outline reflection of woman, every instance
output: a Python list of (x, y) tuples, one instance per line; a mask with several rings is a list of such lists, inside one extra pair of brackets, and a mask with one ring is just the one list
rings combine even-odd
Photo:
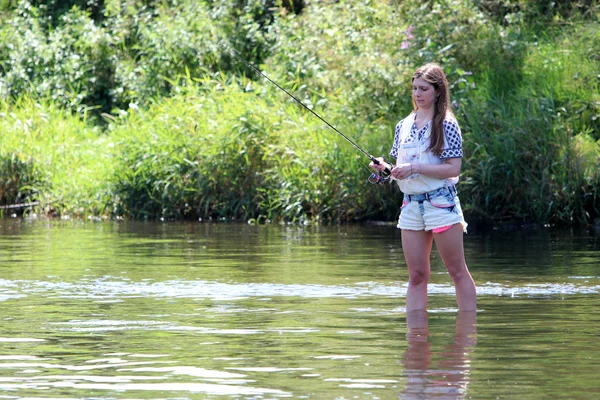
[(437, 368), (431, 367), (432, 352), (429, 340), (428, 317), (427, 311), (415, 311), (407, 313), (407, 338), (408, 346), (403, 358), (404, 372), (407, 381), (406, 386), (399, 398), (408, 400), (417, 399), (460, 399), (464, 398), (469, 381), (470, 362), (468, 358), (469, 353), (476, 344), (476, 312), (459, 312), (456, 321), (456, 331), (453, 343), (445, 348), (441, 353), (439, 364)]
[[(398, 227), (402, 230), (402, 246), (408, 267), (409, 281), (406, 303), (407, 311), (427, 309), (427, 286), (430, 274), (430, 252), (434, 241), (442, 259), (454, 282), (459, 311), (476, 310), (476, 288), (465, 261), (463, 246), (463, 232), (466, 226), (455, 186), (461, 169), (462, 151), (462, 138), (460, 128), (449, 107), (450, 101), (446, 76), (438, 64), (428, 64), (416, 70), (412, 78), (412, 95), (414, 111), (397, 125), (394, 142), (390, 155), (396, 159), (396, 164), (390, 174), (396, 179), (404, 196)], [(380, 171), (387, 167), (382, 157), (378, 163), (371, 162), (370, 167)]]

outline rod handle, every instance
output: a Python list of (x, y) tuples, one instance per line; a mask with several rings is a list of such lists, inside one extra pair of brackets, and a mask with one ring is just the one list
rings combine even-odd
[[(390, 164), (384, 160), (384, 166), (385, 166), (384, 170), (380, 171), (380, 173), (383, 177), (387, 177), (391, 175), (391, 169), (393, 168), (391, 164)], [(371, 156), (370, 158), (373, 163), (379, 165), (381, 164), (380, 161), (375, 158)]]

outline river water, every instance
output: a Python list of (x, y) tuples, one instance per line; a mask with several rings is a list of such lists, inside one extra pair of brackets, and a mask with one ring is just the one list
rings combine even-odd
[(303, 227), (220, 223), (142, 223), (0, 219), (0, 399), (378, 399), (600, 399), (600, 236), (593, 232), (546, 230), (474, 233), (464, 236), (467, 262), (478, 287), (478, 313), (457, 313), (452, 283), (438, 256), (433, 258), (428, 312), (406, 314), (404, 307), (407, 277), (398, 231), (392, 226)]

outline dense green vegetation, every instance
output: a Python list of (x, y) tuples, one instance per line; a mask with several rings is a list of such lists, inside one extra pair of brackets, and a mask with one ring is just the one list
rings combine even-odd
[(367, 158), (271, 84), (246, 68), (222, 45), (235, 49), (373, 155), (387, 155), (396, 122), (410, 111), (410, 77), (415, 68), (430, 60), (442, 63), (450, 81), (454, 109), (463, 130), (465, 155), (460, 193), (468, 219), (490, 222), (590, 223), (600, 216), (600, 7), (596, 1), (502, 0), (379, 1), (239, 0), (112, 0), (28, 1), (0, 0), (0, 204), (39, 202), (26, 212), (101, 218), (172, 218), (342, 222), (396, 218), (400, 199), (396, 186), (367, 185)]

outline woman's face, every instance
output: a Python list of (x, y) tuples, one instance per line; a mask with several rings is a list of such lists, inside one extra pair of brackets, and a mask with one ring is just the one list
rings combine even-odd
[(419, 109), (428, 109), (433, 108), (435, 102), (437, 98), (437, 92), (432, 84), (428, 82), (421, 78), (415, 78), (412, 84), (412, 89), (413, 99), (417, 105)]

